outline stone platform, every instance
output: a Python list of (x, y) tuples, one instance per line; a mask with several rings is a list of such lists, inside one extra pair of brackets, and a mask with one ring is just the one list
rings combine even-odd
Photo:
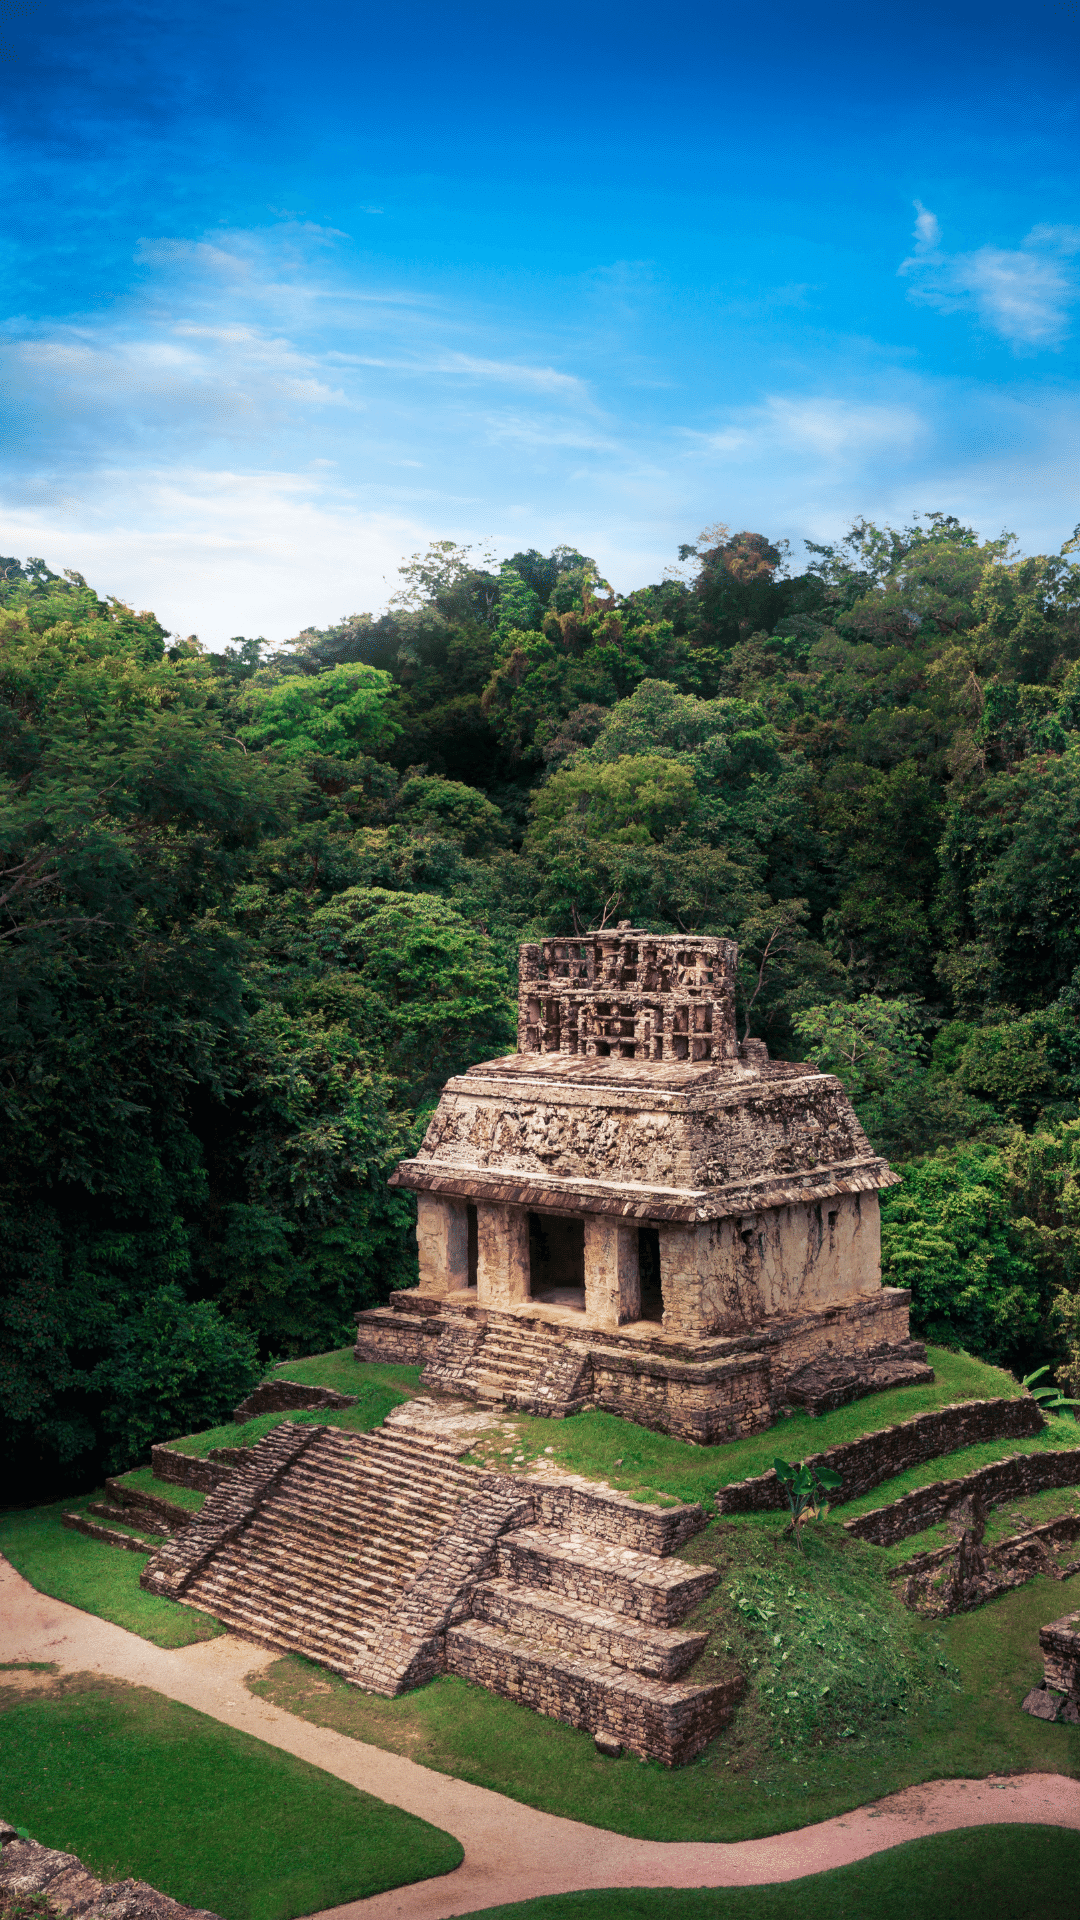
[(695, 1338), (668, 1331), (655, 1321), (639, 1320), (620, 1328), (596, 1329), (575, 1308), (532, 1301), (501, 1309), (483, 1308), (470, 1288), (436, 1298), (416, 1290), (395, 1292), (389, 1306), (358, 1315), (356, 1359), (420, 1365), (428, 1388), (536, 1415), (562, 1419), (592, 1404), (656, 1430), (701, 1444), (717, 1444), (770, 1426), (783, 1405), (797, 1405), (818, 1414), (872, 1391), (934, 1380), (922, 1344), (908, 1338), (909, 1295), (905, 1290), (879, 1287), (844, 1303), (778, 1317), (749, 1332)]
[(371, 1434), (285, 1422), (273, 1430), (210, 1494), (200, 1512), (145, 1565), (141, 1585), (209, 1613), (249, 1639), (313, 1659), (367, 1691), (391, 1697), (449, 1672), (590, 1732), (605, 1751), (623, 1749), (676, 1766), (692, 1758), (726, 1723), (743, 1688), (737, 1672), (696, 1679), (689, 1674), (708, 1637), (685, 1626), (687, 1616), (717, 1582), (716, 1571), (679, 1559), (677, 1549), (706, 1525), (701, 1506), (650, 1507), (584, 1482), (486, 1473), (460, 1464), (453, 1447), (386, 1426)]

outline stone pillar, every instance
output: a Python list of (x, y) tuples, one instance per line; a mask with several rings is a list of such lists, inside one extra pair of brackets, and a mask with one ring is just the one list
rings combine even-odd
[(711, 1331), (710, 1317), (706, 1300), (706, 1274), (708, 1259), (709, 1228), (705, 1225), (660, 1224), (659, 1241), (664, 1331), (696, 1338)]
[(603, 1215), (585, 1215), (584, 1227), (585, 1317), (587, 1325), (610, 1330), (640, 1318), (641, 1306), (637, 1221), (631, 1224)]
[(468, 1235), (466, 1203), (419, 1191), (417, 1198), (417, 1238), (419, 1257), (419, 1293), (430, 1296), (441, 1296), (450, 1290), (468, 1287)]
[(486, 1203), (477, 1201), (477, 1306), (497, 1308), (509, 1306), (530, 1298), (530, 1253), (527, 1209), (507, 1205)]

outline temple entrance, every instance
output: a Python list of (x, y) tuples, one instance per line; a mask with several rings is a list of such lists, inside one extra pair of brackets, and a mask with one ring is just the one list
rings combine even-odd
[(546, 1303), (585, 1310), (584, 1225), (582, 1220), (547, 1214), (541, 1215), (529, 1212), (530, 1292), (532, 1299)]
[(638, 1243), (641, 1302), (640, 1318), (645, 1321), (661, 1322), (663, 1314), (659, 1234), (658, 1228), (640, 1227), (638, 1234)]
[(478, 1257), (478, 1233), (477, 1210), (474, 1204), (468, 1203), (466, 1207), (467, 1237), (467, 1287), (476, 1289), (477, 1283)]

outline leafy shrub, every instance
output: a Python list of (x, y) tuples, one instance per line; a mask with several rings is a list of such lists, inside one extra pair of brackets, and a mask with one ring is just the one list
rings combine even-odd
[(246, 1328), (225, 1319), (214, 1303), (187, 1301), (178, 1286), (160, 1287), (135, 1314), (118, 1325), (112, 1354), (95, 1368), (92, 1384), (106, 1398), (101, 1421), (112, 1442), (107, 1465), (116, 1472), (145, 1458), (154, 1442), (220, 1423), (261, 1375), (255, 1338)]

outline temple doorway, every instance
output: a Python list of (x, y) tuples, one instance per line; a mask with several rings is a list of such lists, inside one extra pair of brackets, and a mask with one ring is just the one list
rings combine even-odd
[(663, 1314), (659, 1234), (658, 1228), (640, 1227), (638, 1234), (638, 1243), (641, 1302), (640, 1318), (645, 1321), (661, 1322)]
[(533, 1300), (585, 1311), (584, 1220), (554, 1215), (529, 1213), (530, 1293)]
[(478, 1230), (477, 1209), (475, 1204), (468, 1203), (466, 1207), (467, 1237), (467, 1287), (476, 1289), (477, 1283), (478, 1259)]

